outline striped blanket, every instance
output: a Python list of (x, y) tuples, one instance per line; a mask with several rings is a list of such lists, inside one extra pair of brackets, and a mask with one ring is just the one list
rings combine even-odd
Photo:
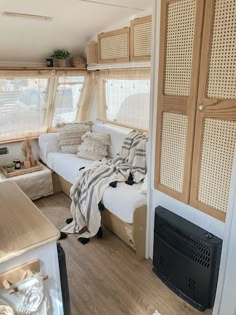
[(71, 207), (71, 211), (73, 218), (73, 222), (71, 223), (62, 230), (67, 233), (79, 233), (84, 227), (87, 230), (81, 234), (80, 237), (90, 238), (96, 235), (101, 225), (101, 216), (98, 207), (98, 203), (102, 200), (103, 194), (111, 182), (125, 182), (131, 173), (135, 183), (138, 183), (144, 179), (146, 172), (146, 147), (147, 137), (140, 132), (136, 131), (132, 131), (125, 139), (122, 146), (121, 151), (119, 156), (110, 160), (97, 161), (88, 167), (81, 171), (75, 183), (72, 187), (70, 192), (72, 201)]

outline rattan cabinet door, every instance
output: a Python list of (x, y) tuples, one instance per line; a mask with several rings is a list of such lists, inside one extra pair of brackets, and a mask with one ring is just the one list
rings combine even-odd
[(152, 33), (152, 16), (149, 16), (141, 18), (134, 19), (136, 20), (131, 21), (130, 28), (130, 60), (133, 61), (140, 61), (149, 60), (151, 59), (151, 55)]
[(236, 142), (236, 31), (236, 0), (207, 0), (206, 3), (201, 64), (198, 103), (196, 122), (192, 175), (191, 195), (190, 200), (191, 205), (221, 220), (225, 220), (228, 201), (232, 169), (233, 160)]
[(199, 73), (201, 38), (203, 24), (204, 6), (204, 0), (162, 0), (160, 42), (159, 87), (157, 120), (156, 151), (155, 188), (173, 197), (186, 203), (190, 202), (189, 201), (191, 168), (193, 145), (194, 129)]
[(99, 34), (97, 37), (98, 39), (98, 63), (109, 63), (124, 62), (128, 62), (130, 57), (130, 29), (131, 28), (127, 27), (122, 29), (114, 31)]

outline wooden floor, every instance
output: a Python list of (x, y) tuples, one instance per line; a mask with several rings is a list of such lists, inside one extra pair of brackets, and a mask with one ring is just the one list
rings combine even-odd
[[(152, 272), (152, 266), (151, 261), (137, 261), (133, 251), (108, 230), (104, 230), (104, 239), (93, 239), (87, 245), (83, 245), (78, 242), (76, 235), (69, 235), (68, 239), (61, 241), (66, 254), (69, 285), (71, 301), (72, 315), (152, 315), (157, 309), (161, 315), (167, 315), (212, 314), (209, 310), (204, 313), (199, 312), (186, 303), (165, 286)], [(65, 219), (70, 217), (69, 207), (71, 201), (62, 193), (38, 200), (35, 203), (50, 220), (59, 228), (65, 226)]]

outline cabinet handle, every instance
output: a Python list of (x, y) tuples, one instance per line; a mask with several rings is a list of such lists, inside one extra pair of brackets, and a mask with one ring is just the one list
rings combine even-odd
[(199, 110), (202, 111), (204, 110), (204, 105), (199, 105)]

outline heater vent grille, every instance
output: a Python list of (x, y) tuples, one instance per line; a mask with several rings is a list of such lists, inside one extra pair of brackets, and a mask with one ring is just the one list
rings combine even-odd
[(154, 247), (153, 254), (153, 271), (169, 288), (180, 296), (189, 303), (203, 312), (206, 308), (212, 308), (214, 304), (217, 283), (220, 263), (220, 259), (222, 244), (222, 240), (216, 236), (170, 211), (160, 206), (155, 209)]
[(191, 290), (195, 290), (196, 286), (196, 281), (191, 278), (189, 278), (188, 285), (188, 286)]
[(205, 268), (210, 268), (211, 264), (211, 250), (205, 243), (200, 240), (195, 240), (191, 237), (187, 235), (183, 234), (183, 232), (177, 229), (173, 229), (173, 227), (167, 225), (162, 218), (162, 223), (161, 228), (158, 233), (164, 241), (177, 251), (186, 257), (199, 264)]

